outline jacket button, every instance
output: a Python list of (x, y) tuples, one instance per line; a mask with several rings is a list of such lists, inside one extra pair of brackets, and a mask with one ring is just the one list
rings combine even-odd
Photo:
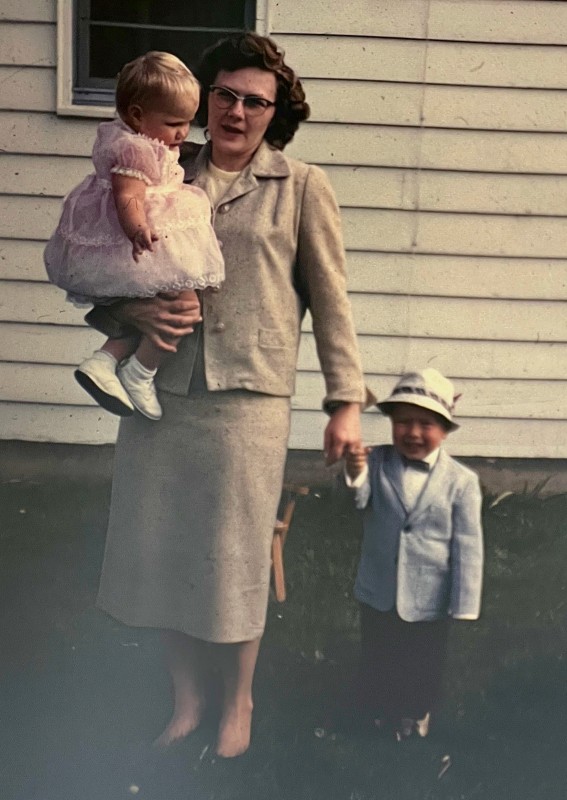
[(211, 291), (215, 293), (221, 292), (220, 291), (220, 287), (218, 286), (213, 286), (212, 288), (211, 286)]
[(219, 322), (214, 325), (213, 330), (216, 332), (223, 332), (225, 329), (225, 323), (221, 322)]
[(220, 207), (219, 211), (224, 214), (228, 212), (230, 209), (230, 204), (226, 203)]

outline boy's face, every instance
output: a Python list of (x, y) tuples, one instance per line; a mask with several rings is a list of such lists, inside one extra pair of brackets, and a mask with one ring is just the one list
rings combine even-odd
[(447, 431), (441, 422), (438, 415), (431, 411), (409, 403), (396, 403), (392, 408), (390, 415), (392, 421), (393, 443), (398, 452), (410, 460), (422, 460), (441, 445), (447, 435)]

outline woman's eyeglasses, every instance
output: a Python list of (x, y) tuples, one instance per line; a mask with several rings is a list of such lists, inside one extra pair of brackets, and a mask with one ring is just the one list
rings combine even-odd
[(208, 88), (216, 106), (221, 109), (228, 109), (235, 105), (238, 101), (241, 101), (245, 112), (251, 116), (256, 116), (261, 114), (271, 107), (276, 105), (276, 103), (260, 96), (252, 95), (240, 95), (230, 89), (220, 86), (212, 85)]

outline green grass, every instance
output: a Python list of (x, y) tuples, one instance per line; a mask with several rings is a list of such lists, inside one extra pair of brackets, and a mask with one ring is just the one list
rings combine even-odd
[(485, 498), (486, 575), (482, 616), (478, 622), (453, 624), (445, 705), (431, 738), (401, 744), (362, 727), (341, 725), (334, 711), (348, 699), (358, 648), (358, 611), (351, 594), (360, 538), (360, 520), (353, 510), (327, 488), (315, 490), (299, 503), (285, 553), (288, 599), (283, 605), (271, 601), (255, 687), (256, 704), (252, 747), (244, 757), (229, 762), (214, 758), (214, 715), (193, 736), (163, 756), (153, 753), (147, 745), (167, 720), (169, 697), (155, 632), (127, 630), (92, 608), (104, 541), (109, 486), (55, 485), (46, 482), (36, 485), (16, 484), (0, 486), (0, 577), (5, 593), (2, 616), (4, 761), (10, 767), (0, 783), (2, 800), (111, 800), (131, 797), (128, 786), (139, 786), (138, 800), (467, 800), (565, 800), (567, 774), (564, 753), (567, 730), (567, 591), (567, 495), (543, 497), (537, 492)]

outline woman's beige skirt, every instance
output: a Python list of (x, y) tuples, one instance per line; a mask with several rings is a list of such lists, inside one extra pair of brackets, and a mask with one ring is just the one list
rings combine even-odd
[(116, 449), (108, 535), (97, 605), (125, 624), (176, 630), (207, 641), (220, 642), (247, 641), (261, 636), (265, 623), (269, 586), (271, 539), (282, 483), (290, 421), (290, 399), (242, 391), (200, 393), (185, 398), (163, 393), (159, 394), (165, 415), (160, 422), (149, 421), (138, 414), (121, 422)]

